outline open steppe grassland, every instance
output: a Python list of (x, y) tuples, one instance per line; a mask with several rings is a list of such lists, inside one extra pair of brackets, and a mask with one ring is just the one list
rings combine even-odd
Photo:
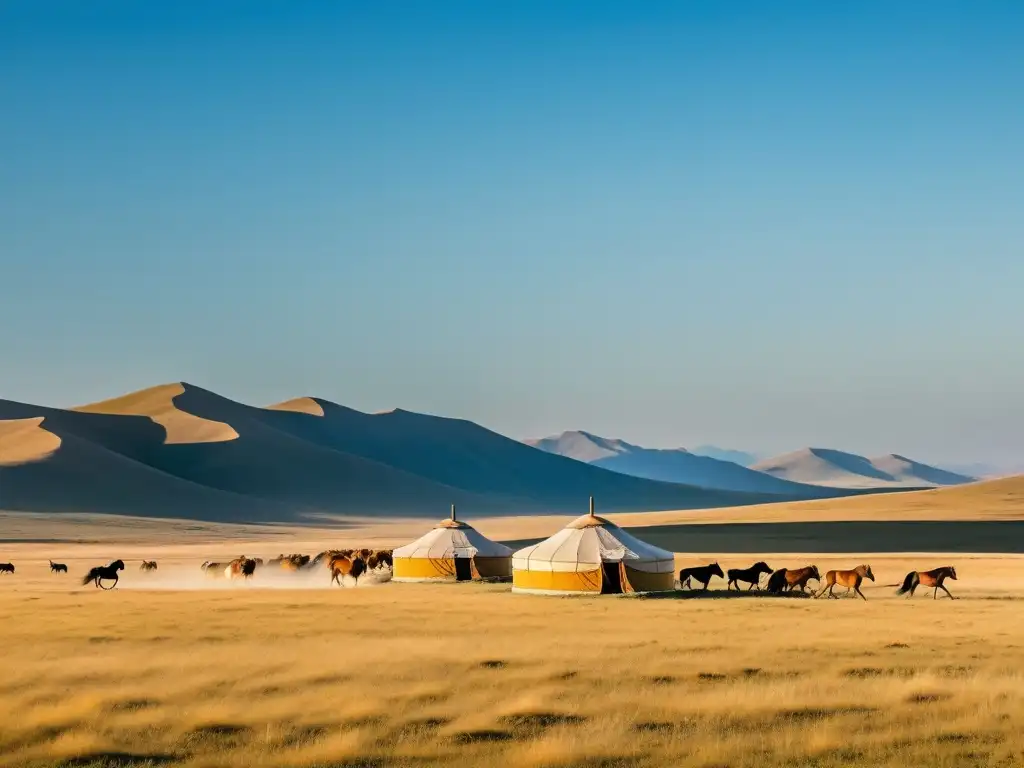
[[(118, 589), (108, 592), (78, 586), (86, 559), (67, 557), (72, 574), (51, 577), (45, 564), (23, 559), (16, 577), (0, 576), (0, 608), (4, 644), (0, 673), (0, 764), (7, 766), (370, 766), (477, 765), (572, 766), (1011, 766), (1023, 764), (1024, 558), (956, 557), (960, 580), (949, 584), (959, 601), (896, 598), (890, 586), (910, 569), (946, 563), (949, 557), (786, 557), (787, 565), (816, 561), (821, 569), (871, 561), (879, 582), (864, 588), (869, 600), (565, 598), (512, 595), (507, 585), (413, 585), (388, 583), (354, 589), (261, 589), (258, 582), (215, 590), (148, 590), (136, 565), (130, 565)], [(196, 562), (153, 548), (162, 580), (197, 569)], [(750, 563), (744, 558), (720, 557), (723, 567)]]

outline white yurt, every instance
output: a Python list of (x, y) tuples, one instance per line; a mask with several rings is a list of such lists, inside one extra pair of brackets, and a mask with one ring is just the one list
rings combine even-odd
[(453, 504), (450, 519), (444, 520), (422, 537), (409, 544), (393, 550), (393, 580), (401, 582), (441, 581), (457, 581), (493, 578), (510, 578), (512, 549), (487, 538), (466, 523), (456, 519), (455, 508)]
[(589, 514), (576, 519), (548, 539), (515, 552), (512, 557), (513, 592), (548, 594), (638, 593), (674, 590), (674, 553), (641, 541), (609, 521), (594, 514), (593, 498), (591, 497)]

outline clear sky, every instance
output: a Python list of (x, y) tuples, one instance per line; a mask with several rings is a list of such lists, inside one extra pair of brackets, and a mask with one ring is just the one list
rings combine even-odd
[(0, 397), (67, 406), (162, 382), (183, 379), (255, 405), (310, 393), (366, 410), (400, 407), (473, 419), (516, 438), (577, 428), (657, 446), (715, 443), (767, 453), (813, 444), (875, 454), (892, 451), (931, 461), (1024, 460), (1024, 3), (955, 2), (390, 2), (6, 0), (0, 14)]

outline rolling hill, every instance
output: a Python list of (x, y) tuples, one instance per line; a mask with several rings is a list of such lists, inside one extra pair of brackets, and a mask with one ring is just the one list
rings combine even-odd
[(919, 488), (956, 485), (974, 482), (973, 478), (939, 469), (893, 454), (870, 459), (865, 457), (832, 449), (805, 448), (800, 450), (754, 464), (752, 469), (780, 478), (802, 483), (841, 488)]
[(776, 498), (765, 494), (725, 492), (632, 477), (539, 451), (470, 422), (396, 410), (372, 415), (316, 398), (299, 398), (266, 408), (246, 405), (186, 383), (173, 383), (68, 410), (0, 400), (0, 508), (44, 512), (86, 511), (230, 521), (300, 520), (314, 513), (350, 516), (435, 516), (453, 502), (478, 514), (569, 512), (578, 510), (592, 493), (607, 511), (702, 508), (763, 502)]
[(795, 498), (821, 498), (833, 494), (819, 486), (806, 485), (779, 478), (747, 468), (731, 462), (694, 454), (684, 449), (649, 449), (620, 440), (600, 437), (584, 431), (571, 431), (543, 439), (526, 441), (528, 445), (619, 473), (668, 482), (683, 483), (711, 489), (773, 494)]

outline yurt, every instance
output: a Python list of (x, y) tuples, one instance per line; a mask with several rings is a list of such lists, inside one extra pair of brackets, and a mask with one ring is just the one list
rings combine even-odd
[(499, 543), (489, 540), (469, 525), (456, 519), (455, 508), (453, 504), (450, 519), (444, 520), (421, 538), (405, 546), (395, 549), (393, 553), (393, 581), (405, 582), (478, 580), (488, 578), (508, 578), (511, 574), (511, 549)]
[(590, 499), (590, 513), (575, 520), (546, 540), (515, 552), (512, 557), (513, 592), (561, 595), (611, 593), (636, 593), (670, 591), (674, 589), (674, 557), (672, 553), (639, 540), (609, 521), (594, 514), (593, 498)]

